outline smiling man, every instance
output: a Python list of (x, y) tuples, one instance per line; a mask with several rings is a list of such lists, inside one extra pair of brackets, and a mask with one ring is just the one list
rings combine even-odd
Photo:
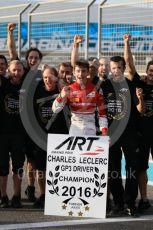
[(54, 102), (53, 105), (53, 111), (56, 113), (60, 112), (63, 108), (66, 103), (69, 105), (71, 113), (71, 124), (69, 133), (75, 135), (96, 135), (95, 118), (95, 114), (96, 108), (98, 111), (99, 117), (100, 131), (101, 129), (103, 135), (106, 135), (107, 131), (107, 120), (105, 111), (104, 106), (102, 91), (100, 90), (98, 91), (95, 86), (87, 77), (89, 74), (89, 64), (88, 62), (84, 60), (80, 60), (75, 63), (74, 70), (74, 74), (76, 78), (76, 82), (70, 85), (63, 88), (60, 94)]
[[(138, 112), (142, 112), (143, 108), (143, 102), (142, 91), (138, 88), (136, 88), (134, 84), (124, 76), (126, 65), (124, 58), (120, 56), (114, 56), (110, 58), (110, 66), (111, 78), (104, 81), (102, 85), (102, 89), (104, 94), (105, 102), (107, 106), (107, 114), (109, 126), (109, 130), (108, 132), (110, 136), (111, 144), (109, 151), (109, 170), (110, 190), (112, 194), (115, 205), (111, 213), (119, 215), (127, 213), (129, 215), (133, 216), (137, 216), (137, 211), (135, 203), (138, 193), (137, 172), (138, 172), (140, 151), (139, 148), (139, 142), (137, 132), (137, 122), (140, 114)], [(126, 166), (126, 171), (125, 192), (122, 183), (121, 170), (121, 166), (122, 150), (125, 156)], [(126, 203), (127, 209), (124, 209)]]
[(7, 193), (7, 183), (8, 179), (10, 162), (10, 158), (11, 158), (13, 177), (13, 194), (11, 202), (11, 207), (16, 208), (22, 208), (21, 199), (21, 186), (22, 180), (23, 168), (25, 157), (24, 151), (25, 145), (24, 138), (25, 140), (24, 131), (25, 133), (20, 117), (20, 112), (22, 108), (22, 104), (19, 101), (20, 91), (24, 75), (24, 68), (22, 64), (19, 60), (15, 60), (10, 62), (9, 69), (9, 79), (4, 78), (1, 86), (0, 93), (0, 126), (1, 127), (0, 132), (0, 137), (1, 141), (0, 146), (1, 150), (0, 159), (0, 176), (1, 192), (2, 196), (0, 206), (2, 208), (7, 208), (9, 205), (9, 199)]

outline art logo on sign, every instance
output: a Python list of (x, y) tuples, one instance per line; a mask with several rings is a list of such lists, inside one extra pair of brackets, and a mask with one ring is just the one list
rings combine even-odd
[(93, 143), (95, 140), (99, 140), (99, 138), (97, 137), (87, 137), (89, 138), (81, 137), (76, 137), (72, 136), (68, 138), (58, 146), (54, 149), (59, 149), (65, 145), (67, 144), (67, 148), (65, 149), (70, 150), (75, 150), (78, 146), (79, 150), (83, 150), (83, 145), (84, 147), (87, 142), (88, 140), (88, 144), (86, 150), (86, 151), (90, 151), (91, 148)]
[[(50, 140), (52, 144), (52, 148), (49, 148), (48, 151), (47, 164), (48, 164), (46, 176), (47, 176), (46, 184), (46, 188), (48, 196), (48, 200), (58, 207), (57, 213), (60, 213), (60, 215), (75, 216), (80, 217), (92, 217), (96, 216), (95, 211), (97, 207), (96, 203), (102, 202), (103, 205), (100, 205), (101, 214), (102, 212), (104, 217), (105, 215), (107, 187), (108, 154), (108, 141), (108, 137), (87, 136), (73, 136), (65, 135), (61, 136), (50, 134)], [(50, 208), (47, 201), (46, 203), (46, 210)], [(51, 214), (55, 213), (55, 208)], [(50, 211), (46, 211), (47, 214)], [(55, 140), (54, 142), (51, 140)]]

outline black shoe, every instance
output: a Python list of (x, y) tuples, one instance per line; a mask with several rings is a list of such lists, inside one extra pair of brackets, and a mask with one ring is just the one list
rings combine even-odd
[(34, 208), (44, 208), (45, 200), (45, 194), (42, 194), (39, 198), (38, 197), (33, 205)]
[(107, 199), (106, 212), (108, 215), (113, 209), (113, 203), (111, 199), (109, 199), (111, 198)]
[(8, 208), (9, 206), (9, 201), (8, 196), (3, 196), (5, 197), (1, 197), (1, 201), (0, 206), (2, 208)]
[(141, 199), (138, 204), (138, 210), (140, 213), (144, 213), (143, 212), (151, 207), (151, 205), (149, 201), (150, 200), (143, 201), (143, 199)]
[(132, 207), (128, 207), (126, 210), (127, 215), (133, 217), (139, 217), (140, 215), (137, 208), (134, 206)]
[(25, 189), (25, 193), (27, 196), (29, 201), (31, 202), (35, 202), (36, 199), (35, 194), (35, 187), (33, 186), (27, 186), (26, 191)]
[(11, 207), (16, 208), (22, 208), (22, 205), (20, 196), (13, 196), (11, 202)]
[(111, 211), (110, 210), (110, 215), (116, 216), (120, 216), (125, 215), (125, 212), (124, 205), (115, 205)]

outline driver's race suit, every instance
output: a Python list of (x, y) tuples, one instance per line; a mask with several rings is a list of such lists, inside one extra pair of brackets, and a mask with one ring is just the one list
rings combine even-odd
[(101, 90), (98, 91), (95, 86), (89, 81), (86, 85), (84, 89), (81, 89), (80, 84), (76, 82), (72, 83), (74, 84), (69, 85), (69, 92), (68, 96), (63, 98), (59, 95), (54, 101), (52, 109), (54, 113), (57, 113), (61, 111), (66, 103), (69, 105), (71, 113), (71, 124), (69, 132), (69, 134), (78, 135), (96, 135), (95, 116), (95, 111), (98, 111), (99, 123), (100, 129), (104, 135), (105, 133), (106, 135), (108, 126), (103, 97), (103, 94)]

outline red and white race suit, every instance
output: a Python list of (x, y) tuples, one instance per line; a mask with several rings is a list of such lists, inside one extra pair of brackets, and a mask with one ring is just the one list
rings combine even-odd
[(62, 110), (66, 103), (69, 105), (71, 113), (71, 124), (69, 134), (78, 135), (96, 135), (95, 118), (95, 113), (96, 109), (98, 111), (100, 130), (107, 130), (108, 126), (105, 109), (104, 107), (104, 103), (102, 91), (97, 91), (96, 87), (91, 82), (87, 82), (87, 83), (84, 89), (81, 89), (79, 84), (76, 82), (70, 85), (69, 84), (70, 92), (67, 97), (63, 98), (60, 97), (60, 94), (54, 101), (52, 109), (54, 113), (58, 113)]

